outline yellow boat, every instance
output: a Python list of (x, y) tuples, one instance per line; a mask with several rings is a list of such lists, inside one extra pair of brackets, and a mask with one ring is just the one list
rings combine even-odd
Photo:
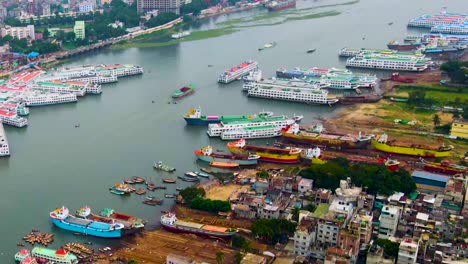
[(259, 160), (267, 162), (278, 163), (299, 163), (300, 161), (301, 149), (297, 148), (286, 148), (266, 147), (250, 145), (246, 145), (245, 139), (240, 139), (240, 140), (228, 143), (227, 148), (231, 153), (245, 155), (253, 154), (260, 156)]
[(451, 146), (443, 146), (436, 148), (432, 148), (428, 146), (414, 145), (406, 146), (397, 142), (387, 143), (387, 135), (383, 134), (377, 139), (373, 139), (370, 144), (377, 150), (384, 152), (405, 155), (417, 156), (422, 157), (429, 157), (438, 158), (445, 157), (449, 156), (451, 151), (454, 148)]

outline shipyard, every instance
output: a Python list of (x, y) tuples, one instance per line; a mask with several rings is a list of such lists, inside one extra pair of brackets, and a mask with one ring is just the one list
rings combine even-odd
[[(25, 264), (52, 263), (132, 263), (213, 263), (269, 264), (296, 263), (441, 263), (465, 263), (468, 259), (466, 235), (468, 212), (468, 85), (468, 17), (466, 4), (456, 2), (430, 3), (423, 0), (387, 2), (338, 0), (326, 1), (267, 0), (263, 1), (175, 1), (162, 6), (162, 0), (119, 0), (90, 2), (85, 0), (56, 3), (50, 0), (31, 0), (0, 4), (0, 102), (0, 172), (4, 186), (3, 199), (4, 222), (15, 224), (4, 227), (0, 262)], [(405, 4), (401, 12), (381, 12)]]

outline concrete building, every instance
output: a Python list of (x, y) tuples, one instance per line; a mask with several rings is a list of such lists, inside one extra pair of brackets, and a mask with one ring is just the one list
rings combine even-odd
[(372, 234), (372, 222), (373, 214), (363, 209), (361, 209), (354, 215), (348, 224), (348, 228), (355, 231), (359, 233), (359, 236), (360, 244), (369, 244)]
[(352, 187), (350, 178), (346, 179), (348, 180), (341, 180), (340, 183), (340, 187), (335, 190), (336, 196), (339, 199), (347, 203), (352, 203), (357, 204), (358, 197), (359, 197), (362, 191), (362, 187)]
[(196, 263), (195, 261), (185, 256), (178, 255), (174, 254), (168, 254), (166, 258), (166, 264), (192, 264)]
[(405, 239), (400, 243), (397, 261), (397, 264), (414, 264), (416, 263), (419, 245), (419, 243), (409, 238)]
[(93, 1), (85, 1), (78, 4), (79, 13), (80, 12), (90, 12), (94, 11), (95, 5)]
[(78, 39), (84, 39), (85, 37), (85, 22), (83, 21), (75, 21), (75, 25), (73, 30), (75, 34), (77, 40)]
[(383, 206), (382, 211), (379, 219), (380, 223), (378, 233), (378, 237), (382, 239), (387, 239), (394, 236), (397, 230), (398, 223), (401, 212), (401, 208), (394, 206)]
[(50, 4), (46, 3), (42, 5), (42, 15), (45, 16), (49, 16), (51, 13)]
[(468, 120), (462, 119), (463, 118), (458, 118), (453, 120), (451, 127), (450, 135), (456, 137), (467, 139), (468, 139)]
[(304, 178), (300, 180), (298, 184), (298, 190), (300, 193), (304, 193), (312, 190), (313, 184), (313, 180), (309, 179), (306, 179)]
[(180, 0), (137, 0), (137, 9), (138, 13), (144, 13), (153, 10), (158, 10), (161, 12), (172, 12), (178, 15), (180, 14)]
[(347, 252), (354, 262), (357, 258), (360, 248), (360, 240), (359, 231), (354, 229), (345, 228), (345, 229), (340, 230), (338, 238), (338, 243), (339, 247)]
[(351, 257), (350, 257), (348, 252), (342, 249), (336, 248), (327, 248), (326, 256), (325, 257), (324, 264), (348, 264), (352, 263)]
[(267, 261), (266, 257), (250, 253), (247, 253), (243, 258), (240, 263), (243, 264), (266, 264), (267, 262)]
[(315, 232), (316, 221), (308, 217), (304, 217), (304, 218), (300, 220), (300, 224), (297, 226), (296, 231), (294, 235), (294, 254), (300, 256), (308, 256), (309, 254), (311, 245), (315, 242), (316, 230)]
[(2, 37), (9, 35), (15, 38), (21, 39), (26, 38), (33, 40), (35, 39), (35, 30), (34, 25), (29, 25), (25, 27), (18, 27), (4, 26), (6, 27), (0, 29), (0, 33)]

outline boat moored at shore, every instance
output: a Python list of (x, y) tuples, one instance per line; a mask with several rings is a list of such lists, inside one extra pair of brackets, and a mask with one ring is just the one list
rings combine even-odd
[(374, 148), (380, 151), (390, 153), (422, 157), (438, 158), (445, 157), (449, 156), (453, 148), (452, 146), (442, 146), (435, 148), (430, 146), (426, 146), (411, 144), (405, 144), (402, 142), (388, 141), (388, 137), (386, 134), (382, 134), (381, 136), (376, 139), (372, 139), (371, 143)]
[(123, 234), (131, 234), (142, 230), (145, 225), (145, 221), (136, 217), (116, 212), (112, 209), (108, 208), (105, 208), (99, 212), (99, 215), (93, 214), (91, 210), (87, 205), (77, 210), (76, 215), (78, 217), (95, 221), (111, 224), (116, 223), (120, 223), (124, 225), (124, 227), (122, 230)]
[(200, 107), (195, 108), (191, 108), (188, 113), (183, 116), (188, 125), (206, 125), (214, 123), (220, 123), (224, 121), (241, 121), (248, 120), (252, 118), (258, 118), (269, 117), (273, 116), (273, 112), (265, 111), (260, 112), (256, 114), (244, 115), (226, 115), (222, 116), (212, 115), (203, 115)]
[(244, 139), (239, 140), (227, 143), (227, 147), (230, 152), (235, 154), (242, 155), (247, 155), (250, 153), (260, 156), (259, 160), (262, 161), (276, 163), (288, 163), (286, 164), (299, 163), (300, 161), (300, 157), (302, 149), (298, 148), (289, 148), (267, 147), (251, 145), (247, 145)]
[(0, 123), (0, 157), (5, 156), (10, 156), (10, 153), (8, 141), (3, 127), (3, 124)]
[(277, 11), (289, 8), (295, 7), (296, 5), (296, 0), (273, 0), (264, 5), (270, 12), (273, 11)]
[(251, 71), (257, 69), (258, 65), (259, 64), (255, 61), (246, 61), (238, 65), (233, 67), (226, 70), (221, 74), (219, 75), (218, 82), (227, 84), (240, 78), (246, 75)]
[(171, 232), (182, 233), (189, 233), (194, 234), (199, 236), (210, 237), (215, 237), (224, 239), (228, 239), (232, 237), (237, 231), (236, 229), (202, 224), (193, 222), (182, 221), (177, 219), (175, 214), (171, 213), (166, 213), (161, 216), (160, 222), (162, 227), (167, 230)]
[(110, 224), (86, 219), (78, 218), (74, 216), (69, 214), (69, 210), (65, 207), (61, 207), (49, 213), (51, 221), (54, 225), (62, 229), (70, 231), (84, 234), (98, 237), (111, 238), (117, 238), (121, 237), (124, 225), (120, 223), (114, 223)]
[(370, 142), (374, 135), (366, 135), (362, 136), (360, 132), (358, 136), (346, 135), (342, 134), (322, 133), (321, 124), (316, 125), (319, 127), (314, 130), (308, 130), (300, 129), (299, 125), (295, 124), (282, 130), (282, 137), (287, 141), (301, 144), (312, 145), (328, 146), (332, 148), (342, 149), (355, 149), (364, 148), (368, 146)]
[(232, 132), (237, 132), (243, 129), (258, 128), (265, 128), (265, 126), (271, 126), (274, 128), (283, 128), (287, 126), (295, 123), (297, 118), (289, 118), (283, 115), (284, 116), (259, 117), (253, 118), (243, 121), (222, 122), (218, 124), (209, 124), (207, 132), (208, 136), (213, 137), (221, 136), (225, 133)]
[(207, 162), (219, 161), (222, 162), (233, 162), (237, 163), (242, 166), (257, 165), (258, 161), (260, 157), (257, 155), (251, 154), (243, 155), (229, 154), (227, 153), (213, 152), (213, 148), (210, 146), (201, 148), (200, 150), (195, 150), (194, 154), (196, 155), (198, 159)]
[(424, 58), (424, 56), (400, 55), (392, 55), (370, 54), (360, 54), (351, 58), (346, 61), (346, 66), (349, 67), (366, 68), (386, 70), (413, 71), (418, 72), (422, 72), (428, 68), (428, 62)]
[(77, 98), (75, 94), (68, 94), (46, 93), (29, 93), (24, 99), (26, 106), (41, 106), (66, 103), (77, 102)]

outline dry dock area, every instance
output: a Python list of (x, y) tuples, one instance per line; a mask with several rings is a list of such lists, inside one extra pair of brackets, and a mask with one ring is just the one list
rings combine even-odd
[(128, 243), (124, 243), (123, 247), (115, 252), (110, 260), (103, 260), (97, 263), (118, 263), (117, 260), (120, 259), (134, 260), (138, 263), (152, 263), (157, 264), (162, 263), (166, 263), (166, 256), (170, 254), (174, 254), (188, 257), (194, 260), (211, 263), (216, 263), (216, 253), (220, 252), (224, 253), (224, 259), (223, 263), (234, 263), (234, 259), (235, 251), (231, 249), (222, 241), (201, 238), (194, 235), (186, 234), (178, 234), (167, 232), (163, 230), (152, 231), (144, 232), (142, 236), (137, 237)]

